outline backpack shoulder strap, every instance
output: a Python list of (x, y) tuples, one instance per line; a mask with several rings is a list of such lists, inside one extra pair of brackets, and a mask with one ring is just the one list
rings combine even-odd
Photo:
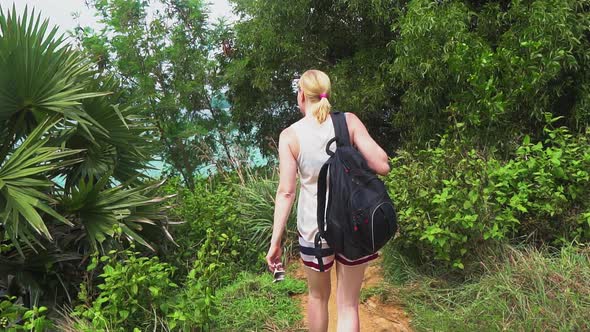
[[(322, 239), (326, 239), (325, 232), (325, 220), (326, 198), (326, 194), (328, 186), (327, 178), (330, 162), (330, 158), (322, 167), (319, 174), (318, 180), (317, 203), (317, 216), (318, 232), (315, 237), (314, 242), (315, 251), (315, 255), (318, 261), (319, 269), (323, 273), (325, 270), (323, 262), (322, 247)], [(328, 206), (330, 205), (331, 197), (330, 195), (328, 198)]]
[(335, 135), (337, 138), (337, 146), (350, 146), (350, 139), (347, 125), (346, 120), (345, 113), (339, 112), (332, 112), (331, 115), (334, 127)]

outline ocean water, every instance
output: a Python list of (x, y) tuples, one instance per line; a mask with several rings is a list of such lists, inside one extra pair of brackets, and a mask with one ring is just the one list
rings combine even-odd
[[(247, 165), (250, 166), (255, 167), (267, 165), (269, 161), (268, 158), (264, 157), (258, 148), (250, 148), (250, 154), (248, 158)], [(147, 169), (147, 175), (153, 178), (160, 178), (164, 169), (169, 166), (159, 158), (150, 162), (148, 165), (154, 169)], [(206, 165), (197, 169), (196, 176), (202, 177), (206, 177), (211, 174), (215, 174), (217, 170), (213, 165)]]

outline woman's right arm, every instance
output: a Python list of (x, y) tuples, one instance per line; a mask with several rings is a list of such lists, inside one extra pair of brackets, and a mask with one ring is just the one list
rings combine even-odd
[(389, 160), (386, 153), (374, 140), (370, 135), (361, 120), (353, 113), (346, 112), (346, 118), (347, 124), (349, 128), (349, 132), (351, 136), (352, 143), (361, 153), (367, 162), (370, 168), (380, 175), (385, 175), (390, 171)]
[(272, 271), (277, 263), (281, 262), (282, 249), (281, 248), (281, 241), (295, 197), (296, 189), (297, 163), (296, 156), (299, 152), (299, 147), (294, 133), (291, 128), (287, 128), (280, 134), (279, 141), (279, 183), (276, 195), (275, 202), (273, 229), (270, 246), (266, 258), (269, 269)]

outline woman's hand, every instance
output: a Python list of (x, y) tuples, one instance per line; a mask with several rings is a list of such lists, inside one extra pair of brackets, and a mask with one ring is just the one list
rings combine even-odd
[(276, 265), (276, 264), (281, 263), (281, 261), (282, 249), (280, 245), (271, 245), (266, 256), (266, 260), (270, 271), (273, 272)]

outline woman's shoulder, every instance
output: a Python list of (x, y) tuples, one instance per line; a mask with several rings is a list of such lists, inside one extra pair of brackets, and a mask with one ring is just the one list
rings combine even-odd
[(292, 125), (282, 130), (279, 137), (279, 145), (283, 144), (287, 145), (290, 151), (292, 156), (297, 160), (299, 153), (299, 146), (298, 137), (296, 131)]
[(350, 112), (344, 112), (347, 122), (351, 122), (356, 123), (354, 122), (359, 122), (360, 120), (354, 113)]
[(345, 114), (347, 125), (349, 129), (351, 132), (355, 131), (355, 129), (360, 127), (363, 126), (362, 122), (357, 116), (357, 115), (351, 112), (346, 112)]
[(298, 133), (301, 129), (302, 125), (302, 120), (304, 119), (299, 119), (299, 120), (293, 123), (289, 126), (283, 129), (281, 133), (280, 134), (280, 138), (281, 138), (290, 143), (294, 142), (292, 141), (297, 141), (298, 135), (299, 137)]

